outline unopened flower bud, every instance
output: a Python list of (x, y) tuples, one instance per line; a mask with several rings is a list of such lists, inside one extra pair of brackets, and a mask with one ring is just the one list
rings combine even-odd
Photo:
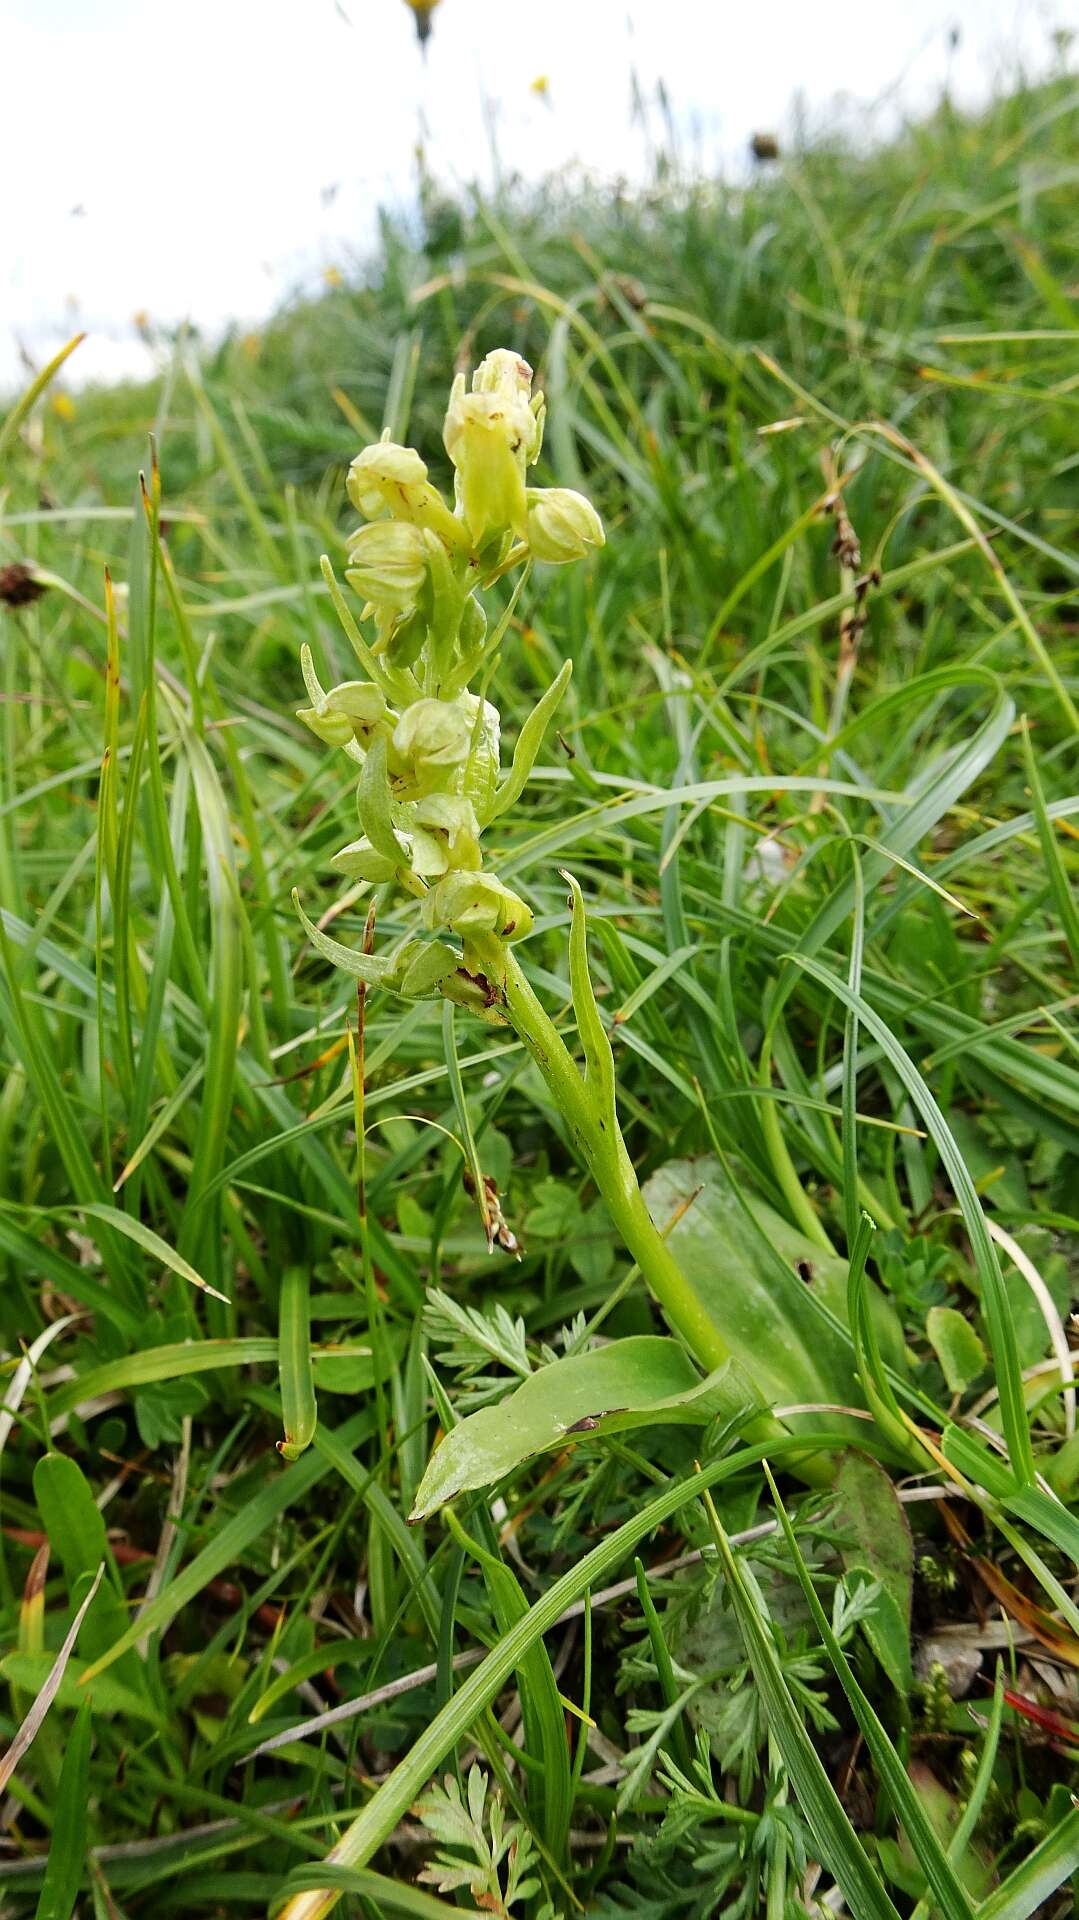
[(551, 564), (563, 564), (582, 558), (592, 549), (606, 543), (601, 519), (592, 504), (581, 494), (569, 488), (527, 489), (527, 539), (533, 558)]
[(427, 551), (424, 533), (420, 527), (405, 521), (377, 521), (360, 529), (351, 542), (346, 577), (357, 592), (375, 605), (404, 610), (414, 605), (424, 585), (427, 569)]
[(463, 374), (455, 379), (444, 424), (444, 443), (456, 470), (459, 501), (473, 541), (480, 546), (490, 536), (510, 529), (523, 538), (526, 530), (525, 470), (538, 456), (542, 435), (542, 396), (531, 397), (532, 368), (518, 356), (503, 348), (489, 355), (473, 375), (471, 392), (466, 390)]
[(445, 943), (412, 941), (406, 943), (397, 956), (395, 964), (395, 976), (399, 993), (408, 1000), (435, 997), (448, 977), (458, 970), (460, 963), (458, 954)]
[(438, 491), (428, 480), (428, 469), (417, 451), (385, 439), (364, 449), (351, 463), (346, 485), (350, 500), (367, 521), (377, 521), (388, 517), (428, 529), (436, 534), (450, 546), (458, 548), (464, 544), (462, 527)]

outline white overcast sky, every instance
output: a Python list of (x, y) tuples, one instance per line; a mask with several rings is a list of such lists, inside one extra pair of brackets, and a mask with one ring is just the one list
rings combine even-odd
[[(402, 0), (0, 0), (0, 390), (23, 380), (20, 345), (37, 363), (80, 326), (91, 336), (70, 364), (73, 379), (108, 378), (146, 365), (131, 319), (138, 311), (165, 325), (189, 318), (211, 330), (231, 320), (254, 323), (297, 286), (316, 286), (323, 269), (364, 257), (378, 206), (407, 207), (413, 188), (417, 138), (446, 185), (491, 177), (492, 114), (500, 165), (532, 177), (579, 162), (601, 176), (640, 175), (646, 165), (642, 133), (629, 116), (632, 74), (648, 94), (663, 79), (689, 154), (704, 166), (738, 166), (751, 131), (789, 129), (796, 95), (819, 126), (836, 96), (846, 96), (846, 118), (869, 135), (935, 99), (946, 76), (957, 99), (972, 104), (1023, 66), (1036, 73), (1051, 64), (1053, 29), (1079, 26), (1079, 0), (441, 0), (424, 61)], [(550, 80), (545, 99), (530, 89), (539, 74)]]

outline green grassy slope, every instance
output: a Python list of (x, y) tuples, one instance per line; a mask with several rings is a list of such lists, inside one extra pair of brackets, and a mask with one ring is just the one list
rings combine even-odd
[[(426, 208), (424, 252), (388, 229), (371, 275), (200, 357), (181, 347), (160, 387), (43, 398), (2, 449), (0, 570), (0, 717), (0, 1337), (14, 1418), (1, 1426), (0, 1741), (22, 1724), (101, 1562), (105, 1569), (53, 1707), (6, 1789), (0, 1912), (256, 1912), (309, 1878), (347, 1818), (371, 1803), (372, 1863), (341, 1890), (355, 1914), (450, 1912), (452, 1887), (414, 1886), (427, 1853), (417, 1822), (371, 1788), (425, 1734), (423, 1781), (478, 1753), (533, 1864), (513, 1913), (780, 1916), (839, 1879), (852, 1911), (970, 1913), (1069, 1912), (1075, 1841), (1074, 1397), (1063, 1389), (1079, 1240), (1077, 425), (1079, 95), (1065, 78), (966, 122), (945, 111), (869, 159), (822, 151), (778, 166), (742, 192), (664, 182), (640, 197)], [(786, 1481), (800, 1541), (869, 1704), (869, 1736), (774, 1533), (752, 1562), (777, 1640), (734, 1571), (735, 1614), (717, 1606), (712, 1525), (696, 1491), (647, 1516), (703, 1460), (729, 1531), (775, 1518), (757, 1461), (720, 1469), (731, 1435), (665, 1425), (578, 1443), (521, 1468), (452, 1524), (404, 1525), (440, 1423), (509, 1383), (604, 1309), (603, 1335), (659, 1328), (546, 1094), (509, 1032), (370, 995), (365, 1014), (371, 1274), (360, 1257), (348, 982), (304, 947), (289, 890), (357, 944), (367, 904), (334, 886), (327, 857), (356, 831), (352, 786), (295, 719), (304, 639), (331, 683), (351, 671), (317, 563), (343, 551), (347, 461), (386, 424), (445, 476), (439, 431), (450, 372), (507, 343), (531, 359), (549, 400), (543, 479), (585, 486), (605, 514), (609, 544), (588, 568), (535, 573), (516, 612), (498, 689), (511, 734), (567, 655), (575, 676), (528, 800), (498, 827), (499, 864), (538, 914), (523, 959), (569, 1036), (564, 865), (585, 889), (600, 1009), (613, 1020), (623, 1125), (642, 1181), (675, 1160), (674, 1196), (713, 1186), (714, 1218), (692, 1254), (717, 1285), (768, 1284), (776, 1263), (840, 1300), (862, 1209), (876, 1222), (868, 1263), (897, 1314), (866, 1439), (889, 1473), (849, 1471), (838, 1514)], [(492, 1645), (554, 1584), (573, 1616), (452, 1715), (453, 1655)], [(279, 1333), (302, 1358), (306, 1300), (320, 1426), (296, 1464), (280, 1461)], [(454, 1142), (467, 1118), (523, 1255), (487, 1254)], [(255, 1747), (315, 1712), (375, 1693), (363, 1715), (254, 1759)], [(703, 1547), (707, 1560), (639, 1598), (635, 1548), (649, 1565)], [(939, 1450), (904, 1472), (900, 1404)], [(804, 1722), (844, 1808), (822, 1801), (798, 1732)], [(977, 1660), (964, 1705), (933, 1663)], [(422, 1315), (428, 1285), (484, 1319)], [(496, 1900), (479, 1841), (469, 1904)], [(913, 1788), (890, 1779), (877, 1728), (893, 1739)], [(380, 942), (406, 923), (401, 903), (380, 910)], [(938, 1863), (965, 1807), (952, 1881)], [(621, 1590), (587, 1618), (578, 1602), (617, 1581)], [(956, 1472), (977, 1489), (941, 1518)], [(421, 1686), (382, 1691), (435, 1662)]]

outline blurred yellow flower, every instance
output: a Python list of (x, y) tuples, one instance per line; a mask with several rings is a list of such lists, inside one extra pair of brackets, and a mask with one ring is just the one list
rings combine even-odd
[(76, 409), (74, 401), (69, 394), (63, 391), (55, 391), (52, 397), (52, 405), (54, 413), (62, 420), (69, 421), (75, 417)]
[(417, 34), (422, 47), (428, 38), (431, 30), (431, 15), (440, 0), (404, 0), (415, 16)]

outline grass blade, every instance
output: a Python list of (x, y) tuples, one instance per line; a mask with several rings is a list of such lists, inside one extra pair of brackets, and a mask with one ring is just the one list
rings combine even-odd
[(311, 1443), (317, 1425), (317, 1408), (314, 1387), (310, 1335), (309, 1280), (307, 1268), (295, 1265), (286, 1268), (281, 1283), (278, 1362), (284, 1436), (276, 1445), (286, 1461), (295, 1461)]
[(793, 1528), (766, 1460), (764, 1470), (796, 1573), (818, 1631), (868, 1747), (895, 1814), (909, 1837), (921, 1868), (925, 1872), (945, 1920), (973, 1920), (974, 1909), (883, 1726), (853, 1672), (819, 1600)]
[(37, 1906), (35, 1920), (69, 1920), (74, 1908), (83, 1874), (87, 1845), (90, 1752), (92, 1735), (92, 1707), (87, 1700), (77, 1713), (65, 1747), (45, 1876)]
[(1032, 1484), (1035, 1476), (1034, 1458), (1025, 1406), (1014, 1324), (993, 1241), (989, 1234), (976, 1188), (951, 1132), (925, 1080), (889, 1028), (864, 998), (836, 975), (803, 952), (790, 957), (855, 1012), (872, 1035), (904, 1085), (940, 1153), (962, 1213), (981, 1284), (983, 1305), (1000, 1394), (1002, 1422), (1014, 1473), (1021, 1483)]
[(765, 1704), (773, 1733), (820, 1854), (836, 1881), (855, 1920), (898, 1920), (897, 1911), (857, 1836), (817, 1754), (783, 1676), (763, 1601), (755, 1584), (751, 1586), (730, 1545), (713, 1503), (706, 1501), (732, 1604), (755, 1680)]

